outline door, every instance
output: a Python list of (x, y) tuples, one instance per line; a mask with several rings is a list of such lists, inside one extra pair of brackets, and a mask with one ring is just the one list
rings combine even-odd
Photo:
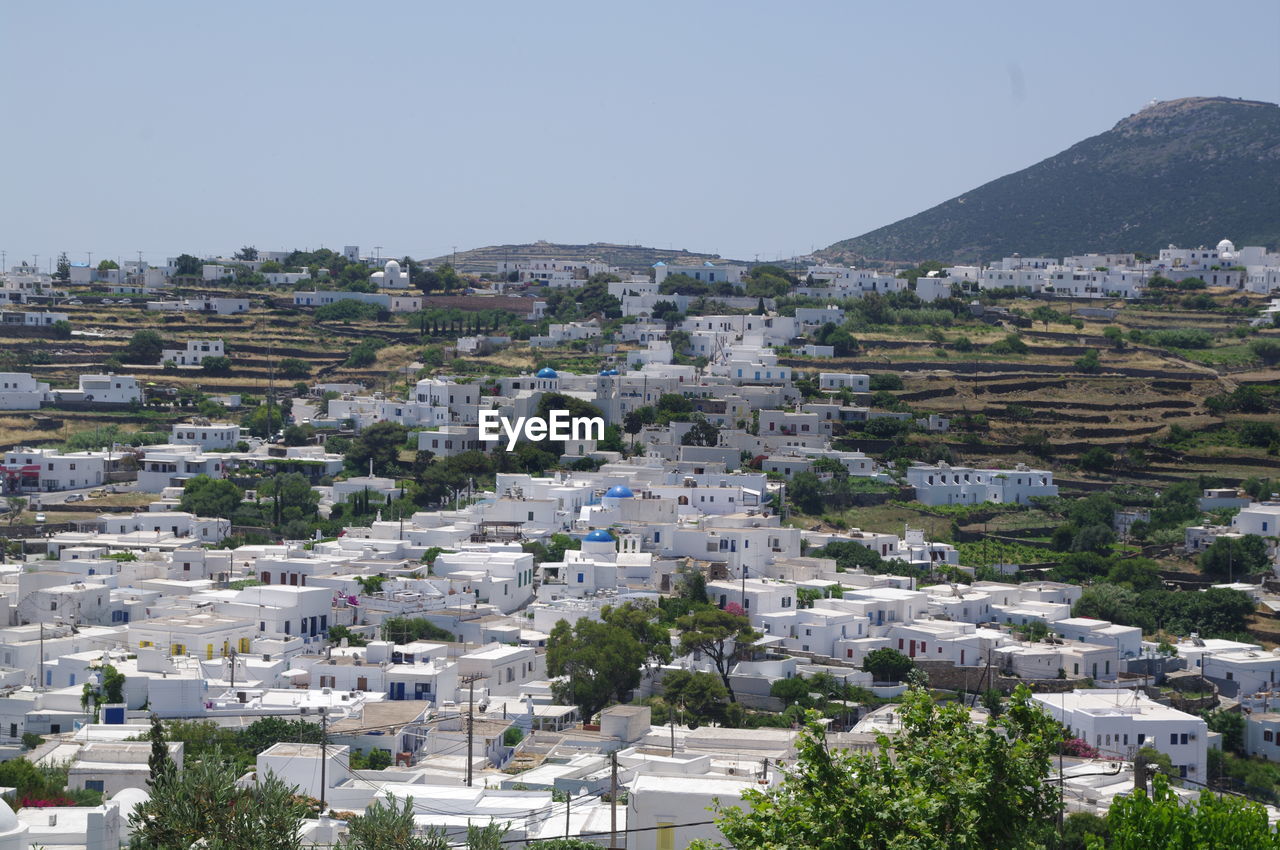
[(357, 677), (357, 690), (362, 691), (368, 691), (367, 677)]
[(914, 658), (916, 654), (916, 650), (917, 642), (914, 640), (909, 640), (909, 657)]

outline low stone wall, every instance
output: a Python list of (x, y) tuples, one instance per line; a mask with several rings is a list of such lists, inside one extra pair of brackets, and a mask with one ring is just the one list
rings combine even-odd
[(1048, 679), (1032, 680), (1002, 675), (994, 668), (988, 671), (986, 667), (958, 666), (948, 661), (915, 659), (917, 666), (928, 674), (930, 686), (934, 688), (954, 690), (964, 690), (970, 692), (995, 688), (1006, 694), (1010, 693), (1019, 685), (1026, 685), (1035, 692), (1060, 693), (1088, 686), (1085, 678), (1067, 679)]

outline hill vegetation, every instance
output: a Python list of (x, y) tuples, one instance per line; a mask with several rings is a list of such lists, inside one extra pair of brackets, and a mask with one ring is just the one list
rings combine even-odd
[(826, 258), (850, 262), (866, 259), (971, 261), (996, 259), (1014, 254), (1060, 257), (1084, 251), (1153, 253), (1169, 244), (1194, 246), (1210, 238), (1230, 237), (1239, 245), (1277, 245), (1280, 233), (1280, 105), (1225, 98), (1186, 98), (1156, 103), (1120, 121), (1111, 130), (1084, 140), (1048, 159), (988, 183), (913, 216), (835, 244), (821, 252)]

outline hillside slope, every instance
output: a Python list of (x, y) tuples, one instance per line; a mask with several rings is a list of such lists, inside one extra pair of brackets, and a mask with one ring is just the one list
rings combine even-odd
[(1280, 244), (1280, 105), (1223, 98), (1186, 98), (1156, 103), (1120, 121), (1110, 130), (1085, 140), (1048, 159), (984, 185), (923, 212), (827, 248), (821, 254), (831, 259), (992, 260), (1020, 251), (1023, 255), (1061, 257), (1072, 253), (1122, 251), (1154, 252), (1172, 243), (1187, 247), (1229, 238), (1239, 245)]
[[(723, 259), (719, 255), (699, 253), (676, 249), (664, 249), (634, 245), (625, 245), (610, 243), (595, 243), (576, 245), (540, 241), (534, 243), (487, 246), (456, 253), (456, 264), (461, 271), (473, 273), (494, 272), (499, 261), (532, 260), (553, 260), (581, 262), (594, 261), (606, 263), (628, 272), (644, 272), (659, 260), (671, 264), (699, 264), (705, 261), (715, 261)], [(454, 261), (454, 255), (447, 255), (426, 261), (433, 265)]]

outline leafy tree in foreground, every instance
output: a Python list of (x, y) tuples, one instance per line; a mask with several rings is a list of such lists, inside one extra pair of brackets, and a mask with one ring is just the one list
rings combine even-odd
[[(797, 763), (787, 770), (782, 784), (767, 790), (746, 790), (743, 808), (720, 809), (718, 826), (731, 846), (743, 850), (803, 847), (821, 850), (909, 848), (913, 850), (979, 849), (1026, 850), (1043, 846), (1054, 830), (1058, 808), (1057, 788), (1046, 782), (1060, 735), (1057, 723), (1032, 704), (1030, 690), (1020, 685), (1003, 717), (973, 726), (966, 708), (953, 704), (937, 706), (924, 688), (912, 688), (904, 695), (901, 709), (902, 731), (891, 737), (880, 734), (877, 752), (841, 752), (829, 750), (821, 725), (811, 722), (799, 738)], [(697, 841), (693, 847), (706, 850), (717, 845)]]
[(1280, 834), (1269, 825), (1266, 809), (1262, 805), (1237, 797), (1214, 794), (1204, 789), (1196, 802), (1184, 805), (1170, 788), (1168, 778), (1158, 773), (1152, 780), (1153, 792), (1150, 796), (1141, 791), (1113, 800), (1106, 819), (1110, 835), (1106, 840), (1092, 836), (1087, 839), (1088, 850), (1216, 850), (1220, 848), (1247, 848), (1262, 850), (1280, 848)]
[(295, 790), (272, 775), (263, 776), (250, 788), (237, 787), (238, 767), (213, 756), (190, 764), (180, 773), (165, 772), (152, 783), (149, 800), (139, 805), (128, 818), (134, 834), (130, 846), (136, 850), (187, 850), (194, 845), (216, 850), (302, 850), (300, 827), (306, 811), (295, 797)]

